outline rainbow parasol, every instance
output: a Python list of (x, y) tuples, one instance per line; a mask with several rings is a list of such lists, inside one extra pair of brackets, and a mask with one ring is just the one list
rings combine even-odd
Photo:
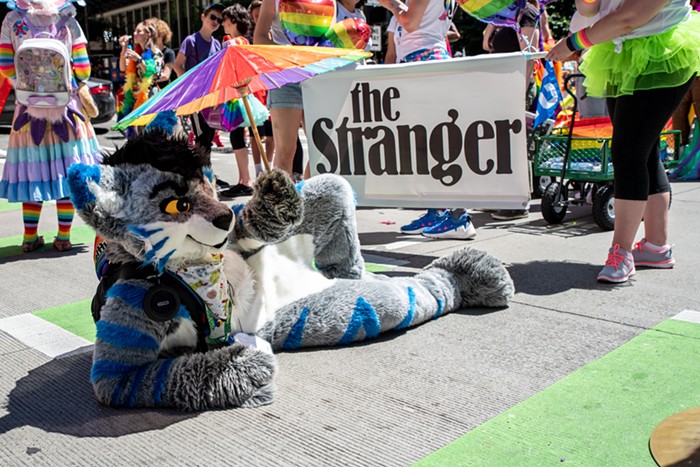
[[(307, 46), (248, 45), (227, 46), (187, 72), (118, 122), (114, 129), (123, 130), (130, 126), (146, 126), (161, 112), (175, 110), (178, 116), (188, 115), (258, 91), (278, 88), (288, 84), (301, 82), (314, 76), (343, 67), (372, 55), (362, 50)], [(256, 140), (264, 154), (255, 126), (251, 126)], [(247, 99), (242, 99), (248, 112)]]
[(464, 11), (473, 17), (483, 22), (491, 23), (497, 26), (506, 26), (518, 29), (519, 16), (525, 5), (527, 0), (456, 0)]
[[(474, 18), (486, 23), (490, 23), (496, 26), (506, 27), (510, 27), (518, 30), (521, 13), (525, 7), (527, 0), (456, 0), (462, 10)], [(553, 0), (540, 0), (539, 5), (541, 13), (544, 9), (544, 5)]]

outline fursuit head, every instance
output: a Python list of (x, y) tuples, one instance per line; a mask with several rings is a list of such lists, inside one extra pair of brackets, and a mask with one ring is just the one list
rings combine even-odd
[[(272, 402), (277, 361), (266, 345), (277, 351), (304, 347), (344, 345), (378, 336), (382, 332), (412, 327), (464, 307), (506, 307), (514, 292), (513, 282), (500, 261), (484, 252), (469, 247), (437, 259), (413, 277), (391, 277), (365, 272), (356, 225), (354, 195), (346, 180), (326, 173), (295, 185), (285, 173), (275, 169), (258, 177), (249, 202), (231, 207), (217, 199), (207, 155), (188, 145), (186, 138), (172, 137), (157, 129), (135, 137), (106, 158), (101, 166), (72, 165), (68, 174), (72, 200), (81, 218), (105, 239), (108, 267), (92, 306), (98, 325), (91, 378), (99, 402), (118, 407), (174, 407), (186, 410), (255, 406)], [(165, 314), (157, 308), (166, 301), (157, 293), (174, 281), (187, 286), (168, 289), (179, 297)]]

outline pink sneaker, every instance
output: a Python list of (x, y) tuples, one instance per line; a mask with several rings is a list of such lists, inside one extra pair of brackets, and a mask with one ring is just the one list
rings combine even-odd
[(660, 250), (651, 249), (648, 245), (646, 239), (643, 239), (634, 245), (632, 253), (634, 260), (635, 266), (644, 266), (652, 268), (656, 268), (669, 269), (674, 267), (675, 263), (672, 253), (672, 248), (669, 244), (665, 246)]
[(636, 273), (634, 259), (632, 253), (621, 248), (619, 244), (615, 244), (609, 251), (608, 257), (604, 267), (597, 276), (597, 280), (601, 282), (618, 283), (626, 282), (630, 277)]

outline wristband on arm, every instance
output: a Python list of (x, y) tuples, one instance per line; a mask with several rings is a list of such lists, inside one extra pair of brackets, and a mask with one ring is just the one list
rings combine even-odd
[(571, 52), (579, 51), (592, 46), (593, 45), (588, 38), (586, 33), (586, 29), (582, 29), (568, 37), (565, 43)]

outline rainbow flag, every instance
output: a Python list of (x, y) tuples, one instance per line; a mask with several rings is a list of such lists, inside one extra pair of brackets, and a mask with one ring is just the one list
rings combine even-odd
[(240, 99), (234, 99), (225, 103), (222, 113), (222, 125), (227, 131), (231, 131), (236, 128), (244, 124), (244, 110)]
[(517, 29), (520, 14), (526, 4), (526, 0), (457, 0), (460, 6), (466, 13), (483, 22), (491, 23), (497, 26), (503, 26), (512, 27)]

